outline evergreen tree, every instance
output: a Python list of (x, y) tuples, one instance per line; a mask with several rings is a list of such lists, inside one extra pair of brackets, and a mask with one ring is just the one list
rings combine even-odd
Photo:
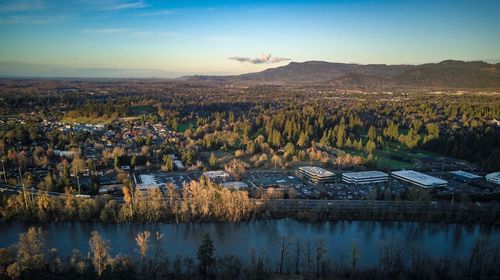
[(215, 259), (213, 255), (214, 253), (214, 246), (213, 242), (210, 238), (209, 234), (205, 234), (203, 238), (202, 243), (198, 248), (197, 254), (199, 273), (201, 274), (202, 278), (203, 279), (207, 279), (206, 278), (210, 273), (211, 269), (215, 262)]

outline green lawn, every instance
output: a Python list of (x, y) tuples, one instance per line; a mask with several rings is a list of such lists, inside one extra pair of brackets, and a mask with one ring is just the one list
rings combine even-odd
[(156, 112), (156, 108), (150, 105), (134, 105), (129, 107), (130, 113), (133, 115), (146, 114), (150, 114)]
[(178, 132), (183, 132), (188, 129), (190, 125), (194, 126), (194, 122), (193, 121), (189, 121), (187, 122), (186, 122), (178, 124), (177, 129)]

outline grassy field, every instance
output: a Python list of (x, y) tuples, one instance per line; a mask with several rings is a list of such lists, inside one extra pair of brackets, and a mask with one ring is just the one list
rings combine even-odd
[(150, 114), (156, 112), (157, 110), (156, 108), (150, 105), (134, 105), (129, 107), (129, 112), (130, 110), (131, 115)]
[[(380, 169), (398, 170), (399, 169), (408, 169), (415, 168), (414, 159), (432, 157), (439, 157), (439, 155), (421, 150), (410, 150), (402, 145), (391, 143), (388, 147), (382, 150), (377, 150), (374, 154), (377, 164), (377, 168)], [(346, 152), (348, 152), (354, 155), (358, 155), (364, 158), (368, 156), (365, 151), (351, 150)]]
[(102, 117), (79, 117), (77, 118), (63, 117), (61, 122), (71, 123), (90, 124), (109, 124), (116, 120), (116, 118), (114, 117), (110, 117), (106, 118)]
[(194, 127), (194, 122), (192, 121), (188, 121), (190, 122), (186, 122), (178, 124), (177, 131), (179, 132), (183, 132), (188, 129), (190, 125), (193, 125)]

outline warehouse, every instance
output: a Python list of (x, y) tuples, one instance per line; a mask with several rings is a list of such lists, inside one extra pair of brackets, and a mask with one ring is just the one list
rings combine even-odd
[(342, 176), (342, 181), (352, 184), (368, 184), (381, 183), (388, 182), (388, 174), (378, 171), (364, 171), (362, 172), (355, 172), (343, 173)]
[(311, 182), (316, 184), (321, 183), (326, 183), (333, 182), (335, 178), (335, 174), (329, 171), (319, 167), (307, 166), (298, 167), (297, 174), (307, 179)]
[(491, 173), (485, 176), (486, 180), (489, 182), (496, 184), (500, 184), (500, 172), (493, 172), (495, 173)]
[(411, 170), (403, 170), (401, 171), (394, 171), (391, 173), (393, 177), (398, 179), (424, 188), (437, 187), (446, 187), (448, 182), (444, 180), (428, 175), (418, 172)]
[(157, 181), (154, 175), (144, 174), (140, 174), (142, 175), (139, 175), (140, 182), (137, 185), (138, 189), (140, 190), (145, 189), (151, 189), (158, 188), (160, 185)]
[(216, 180), (224, 180), (229, 179), (230, 175), (226, 171), (222, 170), (217, 170), (215, 171), (209, 171), (203, 172), (203, 176), (204, 176), (208, 179), (213, 181)]
[(454, 171), (450, 172), (451, 176), (456, 180), (468, 183), (472, 182), (476, 182), (480, 181), (482, 177), (475, 174), (474, 174), (460, 170), (456, 171)]

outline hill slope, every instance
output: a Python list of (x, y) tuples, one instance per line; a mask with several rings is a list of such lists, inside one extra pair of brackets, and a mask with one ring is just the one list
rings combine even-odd
[(467, 62), (452, 60), (447, 60), (439, 63), (433, 63), (418, 65), (397, 65), (375, 64), (364, 65), (358, 64), (334, 63), (319, 61), (309, 61), (301, 63), (293, 62), (287, 65), (258, 72), (232, 76), (196, 76), (188, 77), (187, 81), (200, 82), (211, 82), (222, 83), (226, 82), (239, 83), (267, 83), (282, 84), (315, 83), (355, 87), (378, 86), (404, 86), (427, 87), (472, 88), (500, 88), (500, 64), (491, 64), (480, 61)]

